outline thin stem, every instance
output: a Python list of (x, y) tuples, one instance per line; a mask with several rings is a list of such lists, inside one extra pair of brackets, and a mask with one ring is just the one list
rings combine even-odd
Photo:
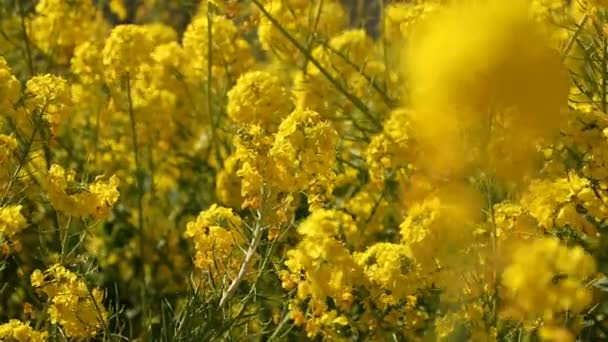
[(601, 104), (602, 112), (606, 114), (607, 106), (607, 97), (608, 77), (607, 73), (608, 61), (608, 44), (605, 34), (602, 38), (603, 57), (601, 62), (602, 67), (601, 68), (602, 80), (601, 99), (602, 103)]
[(139, 247), (140, 260), (142, 269), (141, 275), (142, 277), (141, 291), (142, 311), (142, 325), (145, 325), (145, 319), (147, 307), (146, 288), (146, 277), (144, 264), (145, 260), (145, 251), (144, 246), (145, 242), (143, 208), (143, 194), (144, 196), (142, 173), (138, 152), (138, 143), (136, 129), (136, 123), (134, 115), (133, 105), (130, 82), (130, 76), (127, 72), (126, 79), (126, 85), (128, 104), (128, 111), (130, 120), (132, 140), (134, 161), (135, 165), (137, 197), (138, 215)]
[(491, 243), (493, 263), (492, 279), (493, 283), (494, 292), (492, 295), (492, 324), (495, 326), (497, 322), (497, 310), (498, 302), (497, 304), (498, 294), (498, 250), (497, 231), (497, 227), (492, 196), (492, 191), (490, 185), (490, 180), (486, 178), (486, 193), (488, 205), (491, 217)]
[[(37, 122), (39, 123), (35, 123), (30, 136), (25, 145), (24, 151), (20, 158), (16, 168), (9, 180), (8, 184), (5, 191), (8, 193), (11, 191), (22, 169), (25, 165), (29, 153), (35, 140), (35, 138), (41, 123)], [(2, 201), (2, 205), (6, 204), (7, 198)]]
[(568, 41), (565, 47), (561, 53), (561, 58), (562, 62), (564, 61), (568, 54), (570, 50), (576, 41), (580, 32), (581, 32), (589, 17), (588, 13), (585, 13), (584, 15), (573, 34)]
[(206, 84), (207, 92), (207, 102), (208, 114), (210, 117), (210, 122), (211, 136), (209, 149), (210, 147), (216, 155), (217, 163), (222, 164), (222, 160), (218, 144), (219, 142), (216, 131), (216, 120), (213, 114), (212, 95), (211, 97), (213, 81), (212, 69), (213, 63), (213, 29), (212, 31), (213, 22), (211, 12), (213, 8), (209, 0), (207, 3), (207, 39), (208, 37), (207, 46), (207, 80)]

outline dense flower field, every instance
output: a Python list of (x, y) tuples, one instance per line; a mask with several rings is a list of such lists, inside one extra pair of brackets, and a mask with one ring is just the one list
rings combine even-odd
[(411, 0), (407, 1), (353, 0), (1, 0), (0, 13), (0, 341), (305, 341), (608, 341), (608, 0)]

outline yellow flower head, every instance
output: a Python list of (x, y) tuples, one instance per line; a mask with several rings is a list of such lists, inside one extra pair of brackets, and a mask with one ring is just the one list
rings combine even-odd
[(23, 341), (32, 342), (43, 342), (47, 340), (48, 332), (44, 331), (36, 331), (30, 326), (28, 322), (23, 322), (15, 319), (11, 319), (8, 323), (0, 324), (0, 340), (5, 341), (11, 341), (13, 340), (21, 342)]
[(216, 276), (223, 277), (227, 274), (235, 276), (243, 256), (240, 253), (239, 245), (244, 242), (244, 236), (242, 232), (243, 224), (240, 218), (231, 209), (218, 206), (214, 204), (206, 210), (201, 212), (195, 220), (188, 222), (186, 229), (185, 236), (193, 240), (194, 244), (195, 256), (194, 265), (201, 270), (210, 272), (212, 276)]
[(148, 35), (146, 29), (141, 26), (133, 25), (118, 25), (112, 29), (112, 31), (106, 41), (102, 51), (102, 60), (107, 80), (112, 81), (116, 81), (127, 75), (132, 79), (136, 76), (142, 64), (148, 61), (153, 48), (153, 43), (151, 39)]
[[(533, 140), (545, 137), (556, 132), (566, 105), (569, 86), (567, 71), (561, 63), (559, 53), (552, 49), (547, 31), (530, 17), (526, 2), (493, 0), (453, 5), (441, 11), (422, 25), (415, 34), (407, 51), (408, 58), (404, 61), (406, 73), (412, 84), (411, 101), (413, 105), (412, 123), (428, 156), (424, 166), (433, 172), (460, 172), (467, 161), (474, 161), (484, 156), (480, 151), (487, 148), (488, 139), (501, 132), (514, 137), (510, 141), (527, 146), (524, 152), (534, 148)], [(493, 166), (498, 168), (505, 166), (499, 163)]]
[(0, 236), (7, 238), (11, 238), (25, 228), (27, 224), (25, 217), (21, 213), (22, 205), (13, 205), (0, 208)]
[(281, 122), (282, 118), (289, 114), (291, 107), (291, 103), (289, 94), (277, 76), (265, 71), (252, 71), (241, 75), (234, 87), (228, 93), (227, 114), (236, 121), (247, 124), (255, 124), (271, 130)]
[(94, 337), (101, 330), (108, 318), (108, 313), (103, 305), (104, 291), (98, 288), (89, 289), (85, 281), (76, 274), (68, 270), (63, 266), (56, 264), (47, 269), (44, 273), (38, 270), (34, 271), (31, 276), (32, 286), (39, 289), (47, 295), (49, 304), (48, 311), (51, 323), (61, 325), (66, 336), (76, 338)]
[(4, 57), (0, 56), (0, 111), (6, 113), (10, 113), (13, 111), (13, 107), (20, 97), (21, 85), (20, 83), (12, 73), (12, 71), (10, 67), (7, 63)]
[(37, 111), (41, 113), (51, 128), (51, 131), (55, 134), (59, 133), (60, 125), (66, 121), (71, 113), (72, 106), (71, 95), (71, 90), (66, 80), (61, 77), (50, 74), (35, 76), (29, 80), (26, 84), (27, 105), (31, 111)]
[[(246, 71), (252, 66), (254, 61), (251, 49), (248, 42), (239, 36), (239, 32), (234, 22), (224, 16), (218, 15), (213, 15), (211, 21), (211, 26), (206, 16), (196, 16), (188, 26), (184, 34), (182, 43), (185, 51), (189, 58), (194, 73), (191, 77), (212, 77), (220, 80), (226, 73), (233, 78), (237, 78), (241, 74)], [(212, 68), (212, 74), (208, 76), (208, 63), (210, 63)], [(210, 36), (212, 41), (208, 42)]]
[(270, 155), (276, 163), (277, 173), (274, 180), (278, 188), (288, 191), (295, 191), (306, 188), (309, 182), (331, 171), (336, 159), (335, 150), (337, 138), (337, 133), (330, 123), (323, 120), (319, 114), (313, 111), (296, 109), (280, 125), (274, 143), (270, 151)]

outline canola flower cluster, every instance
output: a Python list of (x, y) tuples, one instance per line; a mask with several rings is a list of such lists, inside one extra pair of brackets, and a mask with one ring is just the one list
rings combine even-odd
[[(515, 0), (441, 1), (270, 0), (142, 1), (37, 0), (0, 2), (0, 341), (172, 340), (483, 341), (599, 341), (608, 339), (608, 76), (608, 2), (604, 1)], [(365, 6), (378, 9), (380, 20), (363, 17)]]

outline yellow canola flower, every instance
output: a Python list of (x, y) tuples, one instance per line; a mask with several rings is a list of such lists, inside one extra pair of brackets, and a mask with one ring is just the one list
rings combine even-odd
[(48, 197), (52, 205), (59, 211), (68, 216), (85, 217), (92, 217), (99, 220), (107, 218), (110, 212), (111, 207), (117, 202), (120, 194), (118, 190), (119, 180), (115, 174), (108, 181), (98, 180), (90, 184), (78, 184), (73, 173), (69, 172), (59, 165), (53, 164), (48, 172), (45, 184), (45, 188)]
[(8, 323), (0, 324), (0, 341), (7, 341), (30, 342), (43, 342), (47, 340), (48, 332), (44, 331), (37, 331), (32, 328), (29, 323), (20, 321), (15, 319), (11, 319)]
[[(193, 73), (190, 77), (197, 79), (209, 77), (216, 79), (221, 79), (228, 74), (231, 78), (236, 78), (243, 73), (251, 68), (254, 63), (254, 58), (248, 42), (239, 36), (239, 32), (237, 27), (233, 21), (226, 17), (221, 15), (213, 15), (211, 19), (211, 25), (209, 22), (207, 16), (198, 16), (193, 19), (184, 32), (182, 43), (184, 49), (189, 58)], [(212, 74), (208, 76), (208, 63), (211, 63), (212, 70)], [(211, 42), (208, 41), (211, 36)]]
[(35, 9), (35, 14), (31, 20), (31, 32), (28, 34), (31, 38), (34, 44), (46, 54), (51, 55), (60, 62), (68, 61), (69, 56), (71, 56), (74, 48), (86, 41), (93, 40), (102, 39), (108, 29), (108, 25), (102, 20), (97, 10), (95, 3), (87, 0), (42, 0), (37, 2)]
[(3, 115), (12, 113), (14, 109), (13, 107), (19, 99), (20, 95), (21, 85), (17, 78), (13, 75), (10, 67), (4, 58), (5, 57), (0, 56), (0, 113)]
[(381, 242), (371, 246), (362, 253), (355, 253), (354, 257), (357, 263), (363, 267), (366, 276), (374, 287), (378, 287), (372, 295), (373, 298), (381, 298), (386, 304), (395, 304), (415, 293), (416, 289), (415, 286), (421, 283), (416, 277), (417, 266), (413, 257), (412, 252), (408, 246), (400, 244), (385, 243)]
[(70, 68), (73, 73), (78, 76), (80, 81), (85, 84), (90, 84), (101, 81), (103, 78), (103, 73), (104, 67), (103, 67), (101, 51), (102, 47), (101, 45), (94, 42), (87, 41), (79, 45), (75, 48), (73, 56), (70, 63)]
[(119, 25), (114, 27), (106, 41), (102, 51), (102, 62), (105, 69), (105, 76), (108, 81), (118, 81), (123, 77), (128, 75), (130, 79), (134, 78), (139, 70), (142, 64), (149, 61), (150, 55), (153, 49), (153, 43), (146, 29), (141, 26), (128, 24), (130, 25)]
[(56, 263), (45, 271), (35, 270), (31, 276), (32, 286), (39, 289), (47, 295), (49, 304), (48, 313), (51, 323), (61, 325), (66, 336), (76, 338), (95, 337), (106, 323), (108, 318), (108, 313), (103, 305), (104, 291), (98, 288), (89, 288), (85, 281), (76, 274)]
[(320, 175), (329, 175), (336, 159), (335, 151), (337, 140), (337, 133), (330, 122), (324, 121), (318, 113), (310, 110), (296, 109), (281, 123), (275, 137), (270, 154), (277, 170), (274, 181), (277, 188), (287, 191), (294, 191), (305, 189), (311, 181), (318, 179)]
[(188, 222), (186, 228), (185, 237), (193, 240), (195, 253), (194, 260), (194, 264), (198, 269), (209, 272), (214, 277), (219, 277), (218, 280), (227, 276), (234, 277), (239, 268), (244, 256), (239, 248), (244, 242), (244, 236), (242, 232), (243, 224), (240, 217), (234, 213), (231, 209), (219, 206), (215, 204), (206, 210), (202, 211), (195, 220)]
[(71, 113), (73, 106), (71, 96), (71, 89), (67, 81), (59, 76), (48, 74), (31, 77), (26, 84), (26, 91), (27, 99), (26, 104), (31, 111), (38, 111), (48, 123), (53, 134), (58, 134), (61, 124), (67, 121)]
[[(338, 305), (348, 309), (352, 303), (352, 292), (355, 287), (364, 285), (363, 271), (361, 266), (357, 264), (354, 258), (341, 240), (351, 241), (357, 238), (357, 228), (352, 218), (347, 214), (334, 210), (320, 209), (313, 212), (298, 228), (298, 232), (303, 238), (296, 247), (288, 251), (285, 263), (288, 269), (288, 273), (282, 273), (283, 286), (290, 287), (294, 286), (294, 278), (289, 273), (301, 281), (297, 282), (297, 299), (302, 301), (311, 297), (311, 303), (324, 302), (326, 297), (332, 297), (338, 301)], [(327, 308), (320, 308), (321, 312)]]
[(10, 205), (0, 208), (0, 237), (7, 238), (11, 238), (25, 228), (27, 224), (25, 217), (21, 213), (22, 205)]
[(235, 85), (228, 93), (227, 115), (236, 121), (247, 124), (256, 124), (273, 131), (283, 118), (290, 113), (292, 107), (288, 91), (283, 85), (279, 77), (266, 71), (256, 71), (248, 72), (240, 76)]

